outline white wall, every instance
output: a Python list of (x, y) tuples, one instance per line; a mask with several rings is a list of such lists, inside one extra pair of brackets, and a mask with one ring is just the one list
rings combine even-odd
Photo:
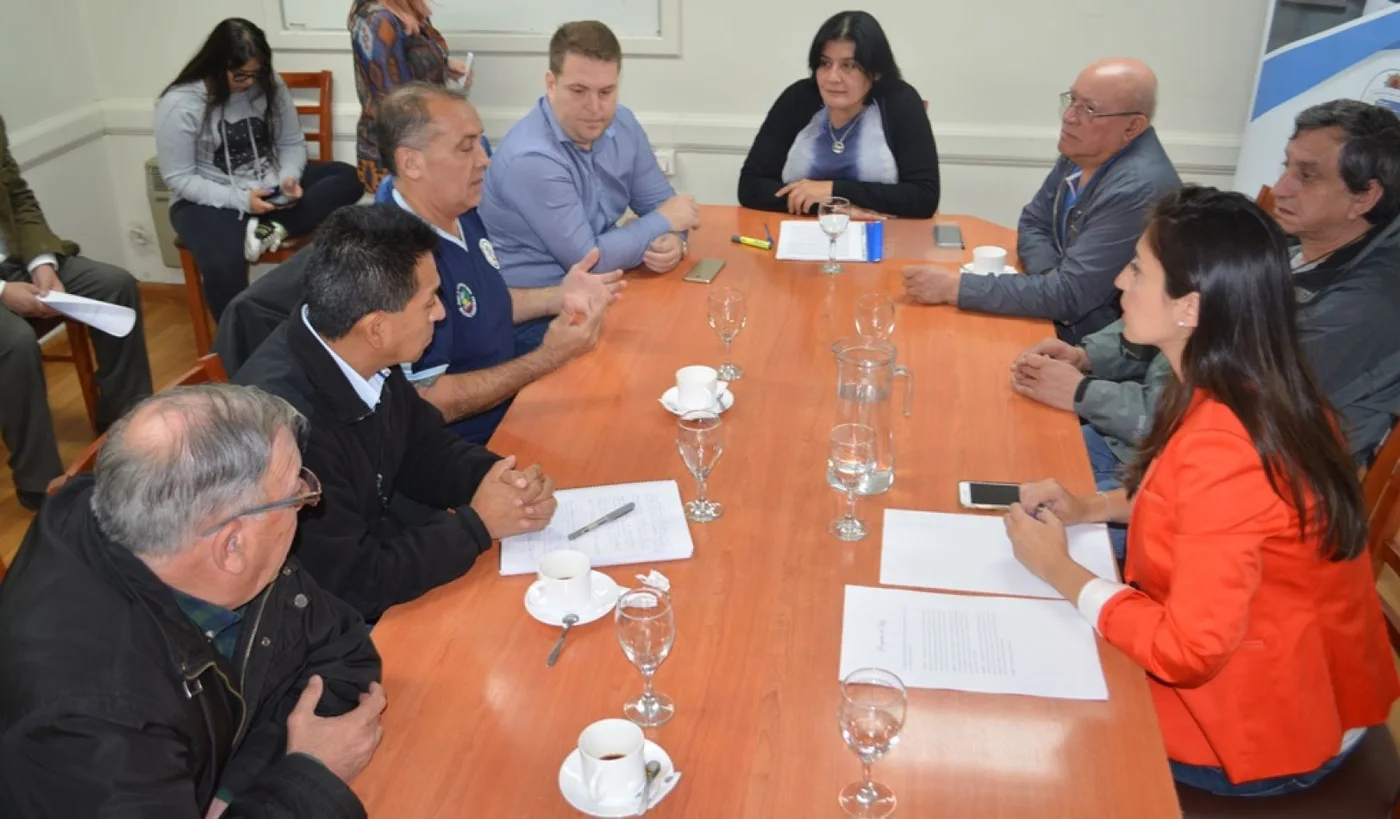
[[(1117, 54), (1140, 57), (1156, 67), (1162, 84), (1157, 128), (1185, 179), (1228, 186), (1246, 116), (1268, 0), (994, 0), (978, 3), (871, 0), (864, 6), (884, 23), (906, 77), (928, 100), (942, 161), (944, 213), (973, 213), (1011, 224), (1055, 155), (1057, 96), (1089, 59)], [(739, 165), (764, 112), (784, 86), (804, 73), (806, 49), (819, 22), (846, 4), (789, 0), (681, 0), (681, 56), (629, 58), (624, 61), (622, 98), (647, 126), (655, 146), (678, 148), (676, 186), (712, 203), (733, 203)], [(123, 0), (52, 0), (44, 4), (5, 0), (47, 20), (77, 16), (91, 49), (43, 80), (45, 89), (0, 92), (0, 111), (35, 123), (100, 99), (102, 142), (110, 175), (109, 189), (84, 198), (66, 196), (53, 185), (86, 185), (91, 178), (56, 172), (43, 193), (50, 216), (67, 225), (69, 203), (106, 206), (110, 217), (90, 226), (104, 250), (113, 232), (151, 224), (141, 165), (154, 152), (150, 129), (152, 101), (220, 18), (242, 15), (269, 29), (280, 28), (276, 0)], [(474, 98), (492, 137), (502, 134), (541, 92), (544, 54), (477, 53)], [(334, 51), (296, 49), (297, 34), (278, 35), (277, 67), (282, 70), (332, 69), (336, 75), (336, 156), (353, 161), (354, 124), (358, 114), (348, 44)], [(142, 277), (175, 280), (179, 273), (162, 267), (156, 255), (125, 243), (125, 263)], [(19, 50), (48, 49), (32, 35)], [(67, 154), (47, 162), (73, 162)], [(30, 181), (48, 171), (35, 167)], [(28, 142), (45, 143), (42, 133)]]

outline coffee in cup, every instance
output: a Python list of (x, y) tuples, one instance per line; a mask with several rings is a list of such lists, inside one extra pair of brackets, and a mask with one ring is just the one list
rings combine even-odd
[(627, 719), (603, 719), (590, 725), (580, 735), (578, 741), (582, 778), (591, 799), (601, 802), (635, 801), (646, 779), (644, 752), (645, 739), (642, 729)]
[(538, 569), (540, 595), (548, 606), (566, 613), (577, 613), (587, 605), (592, 596), (591, 577), (591, 564), (587, 555), (580, 551), (564, 549), (550, 552), (541, 558)]

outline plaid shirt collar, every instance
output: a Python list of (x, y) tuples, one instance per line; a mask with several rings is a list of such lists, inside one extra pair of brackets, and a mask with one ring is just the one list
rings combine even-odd
[(171, 591), (180, 608), (200, 630), (208, 640), (224, 658), (231, 661), (237, 645), (241, 625), (243, 618), (242, 607), (236, 610), (229, 610), (182, 592), (172, 587)]

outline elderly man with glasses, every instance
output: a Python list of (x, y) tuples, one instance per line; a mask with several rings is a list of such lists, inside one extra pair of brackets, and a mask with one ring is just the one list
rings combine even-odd
[(1153, 204), (1181, 183), (1151, 124), (1155, 109), (1157, 81), (1151, 69), (1139, 61), (1119, 58), (1095, 62), (1081, 72), (1071, 89), (1061, 96), (1062, 112), (1058, 148), (1060, 155), (1039, 191), (1021, 213), (1017, 251), (1024, 276), (986, 276), (948, 271), (928, 264), (904, 268), (904, 284), (911, 297), (926, 304), (954, 304), (965, 310), (1053, 320), (1059, 338), (1072, 344), (1115, 320), (1120, 313), (1114, 279), (1131, 258)]
[(220, 384), (171, 390), (146, 400), (113, 426), (99, 455), (96, 475), (73, 478), (44, 506), (0, 588), (0, 773), (0, 816), (365, 817), (365, 811), (348, 784), (367, 764), (381, 737), (380, 716), (385, 706), (379, 658), (358, 613), (322, 590), (289, 556), (300, 508), (320, 501), (319, 481), (302, 465), (298, 442), (306, 422), (288, 403), (254, 388)]

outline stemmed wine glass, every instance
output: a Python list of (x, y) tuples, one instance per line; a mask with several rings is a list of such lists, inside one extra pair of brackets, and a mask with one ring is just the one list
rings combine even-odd
[(655, 727), (666, 723), (675, 714), (675, 704), (671, 697), (653, 691), (653, 674), (668, 655), (675, 638), (675, 619), (669, 595), (659, 589), (645, 587), (625, 591), (619, 598), (615, 610), (615, 625), (619, 644), (630, 662), (639, 669), (644, 677), (644, 692), (624, 703), (624, 716), (641, 727)]
[(839, 712), (840, 729), (845, 742), (859, 756), (863, 769), (862, 779), (843, 788), (837, 800), (848, 815), (859, 817), (884, 817), (893, 813), (896, 805), (895, 793), (888, 787), (871, 779), (871, 766), (897, 744), (906, 716), (907, 692), (901, 680), (891, 672), (874, 668), (862, 668), (851, 672), (841, 683), (842, 697)]
[(829, 259), (827, 264), (823, 266), (822, 272), (826, 274), (841, 274), (845, 269), (835, 260), (837, 240), (847, 228), (850, 220), (850, 204), (847, 199), (840, 197), (831, 197), (820, 202), (818, 210), (818, 221), (822, 230), (829, 237)]
[(725, 346), (725, 361), (717, 370), (719, 379), (729, 382), (737, 381), (743, 377), (743, 370), (731, 362), (731, 343), (746, 324), (746, 300), (743, 292), (733, 288), (726, 288), (708, 296), (708, 323), (719, 335)]
[(893, 332), (895, 321), (895, 304), (889, 297), (876, 293), (868, 293), (859, 297), (855, 303), (855, 326), (858, 335), (888, 340)]
[(711, 522), (721, 517), (724, 511), (722, 505), (707, 498), (706, 491), (707, 477), (724, 450), (725, 431), (718, 413), (703, 410), (684, 413), (678, 422), (677, 445), (682, 459), (697, 481), (698, 489), (697, 498), (684, 504), (686, 519), (699, 523)]
[(856, 494), (862, 484), (874, 470), (876, 462), (876, 434), (873, 428), (865, 424), (848, 423), (835, 426), (830, 435), (828, 470), (829, 481), (836, 488), (844, 491), (847, 497), (847, 510), (845, 515), (832, 523), (828, 529), (838, 539), (844, 541), (856, 541), (864, 538), (867, 533), (866, 525), (856, 517)]

